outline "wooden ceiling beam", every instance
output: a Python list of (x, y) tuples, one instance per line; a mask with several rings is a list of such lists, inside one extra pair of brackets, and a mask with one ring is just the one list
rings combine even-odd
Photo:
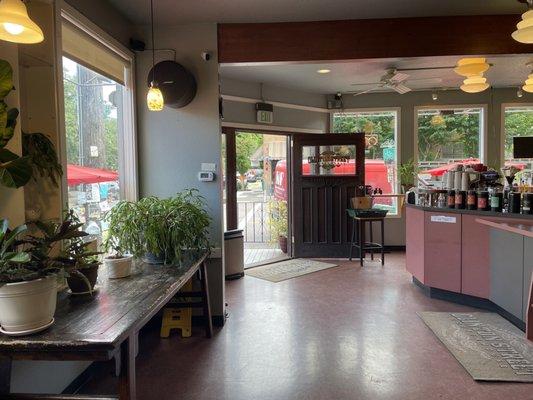
[(407, 57), (442, 56), (451, 55), (515, 54), (533, 53), (533, 45), (524, 45), (513, 40), (511, 34), (516, 28), (516, 24), (520, 19), (520, 15), (488, 15), (484, 16), (462, 16), (382, 19), (274, 23), (228, 23), (218, 25), (218, 57), (220, 63), (302, 62)]

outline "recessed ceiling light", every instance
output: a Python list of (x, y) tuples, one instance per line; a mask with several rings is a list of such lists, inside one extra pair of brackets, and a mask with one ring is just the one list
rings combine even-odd
[(329, 69), (321, 69), (317, 70), (317, 73), (322, 74), (326, 74), (331, 72), (331, 70)]

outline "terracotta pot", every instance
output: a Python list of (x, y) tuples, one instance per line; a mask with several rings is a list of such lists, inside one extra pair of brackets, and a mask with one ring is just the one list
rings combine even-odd
[(280, 248), (283, 253), (287, 253), (288, 249), (287, 237), (283, 236), (279, 236), (279, 246)]
[(111, 258), (109, 257), (104, 259), (104, 264), (106, 268), (107, 273), (107, 277), (111, 279), (119, 278), (123, 278), (131, 275), (131, 272), (133, 256), (130, 255), (119, 258)]
[(44, 278), (28, 281), (13, 283), (0, 284), (0, 325), (5, 332), (14, 334), (26, 331), (37, 332), (48, 326), (52, 320), (56, 309), (57, 293), (57, 279), (55, 275)]
[[(82, 293), (89, 292), (89, 288), (86, 281), (80, 277), (72, 274), (71, 276), (67, 278), (67, 283), (72, 293)], [(78, 271), (86, 277), (90, 284), (90, 290), (93, 290), (97, 280), (98, 274), (98, 270), (99, 264), (95, 265)]]

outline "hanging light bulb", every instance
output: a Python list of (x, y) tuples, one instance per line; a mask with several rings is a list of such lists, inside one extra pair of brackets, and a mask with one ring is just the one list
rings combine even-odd
[(458, 61), (456, 66), (453, 71), (462, 76), (469, 77), (483, 74), (485, 72), (489, 69), (490, 65), (487, 63), (485, 58), (463, 58)]
[(460, 87), (461, 90), (468, 93), (478, 93), (483, 91), (490, 87), (486, 80), (481, 74), (477, 76), (472, 76), (465, 79)]
[(155, 66), (155, 51), (154, 28), (154, 19), (153, 4), (153, 0), (150, 0), (151, 12), (151, 28), (152, 50), (152, 78), (149, 90), (147, 94), (147, 106), (150, 111), (162, 111), (164, 107), (164, 98), (162, 93), (155, 78), (156, 69)]
[(517, 91), (517, 96), (518, 98), (522, 98), (523, 96), (523, 91), (521, 87), (519, 87)]
[(163, 95), (160, 89), (152, 82), (147, 95), (147, 106), (150, 111), (159, 111), (163, 110), (164, 104), (164, 100)]
[(512, 34), (512, 38), (520, 43), (524, 43), (529, 44), (533, 43), (533, 0), (527, 0), (529, 6), (529, 10), (522, 14), (522, 20), (516, 24), (517, 29)]
[(533, 73), (528, 75), (528, 79), (526, 80), (524, 85), (522, 86), (522, 90), (523, 90), (529, 93), (533, 93)]
[(21, 0), (0, 0), (0, 39), (11, 42), (25, 44), (32, 44), (41, 42), (45, 39), (43, 33), (40, 27), (29, 18), (26, 6)]

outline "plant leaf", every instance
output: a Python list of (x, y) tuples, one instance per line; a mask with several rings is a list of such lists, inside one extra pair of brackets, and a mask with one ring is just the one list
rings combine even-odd
[(14, 188), (18, 188), (25, 185), (31, 178), (32, 174), (32, 169), (26, 157), (20, 157), (7, 149), (0, 149), (0, 183), (7, 187)]
[(13, 71), (11, 65), (5, 60), (0, 60), (0, 100), (3, 100), (9, 93), (13, 88), (13, 79), (12, 81)]

